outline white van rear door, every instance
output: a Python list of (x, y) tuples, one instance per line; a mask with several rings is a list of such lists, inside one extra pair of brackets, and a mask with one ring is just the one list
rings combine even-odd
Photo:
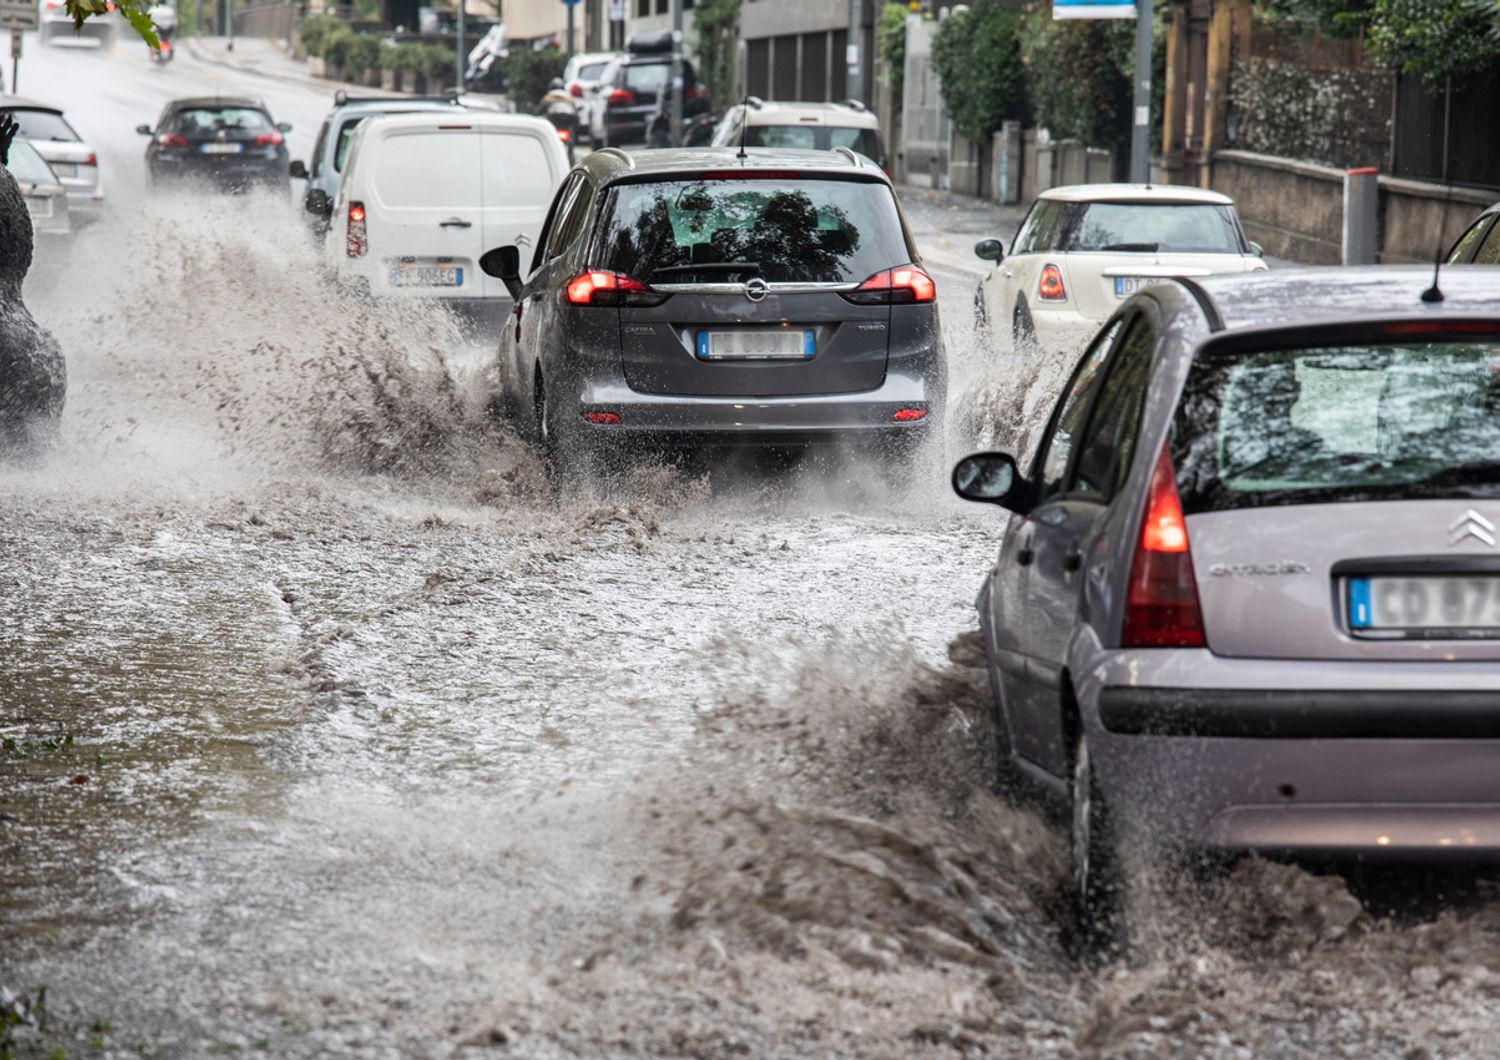
[[(484, 249), (514, 244), (520, 248), (523, 274), (527, 271), (550, 203), (567, 169), (566, 158), (550, 127), (544, 130), (491, 128), (484, 130), (481, 140), (484, 216)], [(485, 296), (510, 297), (502, 282), (486, 276)]]
[(377, 258), (378, 268), (370, 279), (377, 292), (472, 297), (482, 294), (484, 278), (476, 266), (483, 223), (481, 185), (480, 139), (471, 124), (461, 120), (435, 121), (429, 126), (391, 130), (372, 152), (369, 188), (374, 202), (366, 204), (370, 256)]

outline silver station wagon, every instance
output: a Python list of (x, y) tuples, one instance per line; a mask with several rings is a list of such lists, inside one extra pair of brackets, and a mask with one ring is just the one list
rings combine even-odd
[(1283, 272), (1159, 284), (1132, 298), (1113, 315), (1082, 357), (1024, 475), (1008, 454), (977, 453), (956, 465), (953, 485), (967, 499), (996, 503), (1015, 513), (978, 602), (1004, 749), (1020, 774), (1071, 805), (1073, 877), (1084, 922), (1118, 940), (1126, 903), (1121, 850), (1158, 849), (1145, 834), (1176, 848), (1355, 860), (1500, 859), (1500, 270), (1452, 269), (1441, 276), (1441, 300), (1424, 300), (1432, 269), (1374, 268)]

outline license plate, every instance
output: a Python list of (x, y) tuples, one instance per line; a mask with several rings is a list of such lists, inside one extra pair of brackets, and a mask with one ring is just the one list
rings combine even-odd
[(1500, 637), (1500, 575), (1450, 575), (1446, 576), (1376, 577), (1356, 577), (1348, 580), (1349, 625), (1357, 633), (1423, 636), (1439, 639), (1446, 637)]
[(807, 360), (815, 354), (814, 332), (810, 330), (783, 328), (779, 329), (739, 329), (727, 331), (700, 331), (697, 336), (697, 355), (700, 360), (762, 359)]
[(61, 162), (54, 162), (49, 164), (54, 173), (59, 179), (66, 178), (76, 178), (78, 175), (78, 167), (75, 163)]
[(1143, 277), (1117, 276), (1114, 280), (1115, 295), (1122, 298), (1130, 296), (1151, 283), (1151, 278)]
[(50, 218), (53, 214), (53, 201), (49, 198), (41, 198), (27, 197), (26, 202), (31, 216), (35, 218)]
[(239, 143), (219, 143), (215, 142), (200, 144), (200, 152), (207, 154), (238, 154), (242, 152), (243, 145)]
[(463, 286), (463, 268), (458, 266), (440, 265), (418, 265), (410, 263), (401, 263), (390, 272), (390, 285), (398, 287), (441, 286)]

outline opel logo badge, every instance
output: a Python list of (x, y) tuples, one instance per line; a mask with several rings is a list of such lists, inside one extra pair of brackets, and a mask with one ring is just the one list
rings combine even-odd
[(744, 291), (746, 296), (750, 301), (758, 303), (765, 299), (770, 291), (769, 285), (764, 279), (758, 277), (748, 280), (745, 284)]
[(1447, 529), (1450, 548), (1473, 537), (1486, 545), (1493, 547), (1497, 544), (1495, 524), (1473, 509), (1468, 509)]

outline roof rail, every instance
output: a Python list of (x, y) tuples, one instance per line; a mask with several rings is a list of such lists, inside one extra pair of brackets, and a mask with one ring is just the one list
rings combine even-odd
[(1184, 287), (1198, 304), (1206, 319), (1211, 333), (1217, 333), (1225, 330), (1225, 324), (1208, 292), (1194, 279), (1183, 276), (1178, 276), (1171, 279)]
[(865, 160), (850, 148), (846, 146), (839, 146), (832, 149), (834, 153), (838, 153), (846, 157), (852, 165), (863, 167)]
[(457, 88), (451, 89), (440, 95), (415, 96), (405, 95), (381, 96), (352, 96), (344, 89), (337, 90), (334, 95), (335, 106), (358, 103), (394, 103), (417, 102), (437, 102), (461, 105), (461, 93)]
[(764, 100), (758, 96), (748, 95), (745, 99), (745, 103), (752, 108), (757, 109), (763, 108)]
[(854, 110), (865, 113), (868, 109), (862, 101), (852, 98), (843, 101), (843, 105), (847, 106)]
[(634, 158), (622, 149), (617, 147), (609, 146), (594, 151), (592, 155), (608, 155), (617, 156), (625, 163), (626, 167), (633, 170), (635, 167), (635, 162)]

